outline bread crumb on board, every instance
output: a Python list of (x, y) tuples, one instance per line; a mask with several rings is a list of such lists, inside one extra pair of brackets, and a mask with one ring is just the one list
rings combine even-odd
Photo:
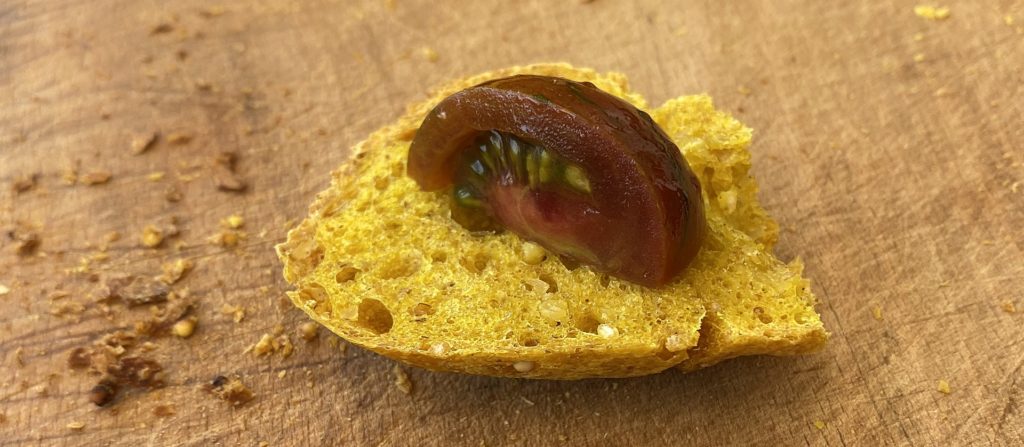
[(172, 333), (179, 338), (188, 338), (194, 333), (198, 320), (195, 316), (188, 317), (177, 322), (172, 326)]
[(12, 291), (9, 287), (4, 284), (0, 283), (0, 296), (3, 296), (8, 294)]
[(1016, 312), (1016, 307), (1014, 302), (1010, 300), (1006, 300), (1002, 302), (1000, 306), (1003, 311), (1009, 314), (1012, 314)]
[(883, 320), (883, 316), (881, 307), (877, 305), (874, 305), (871, 310), (873, 318), (878, 321), (882, 321)]
[(134, 135), (131, 139), (130, 146), (130, 151), (135, 155), (139, 155), (148, 151), (154, 147), (159, 137), (159, 133), (156, 131), (150, 131), (148, 132)]
[(92, 186), (105, 184), (109, 182), (112, 177), (111, 173), (107, 171), (95, 171), (83, 175), (79, 178), (80, 182), (88, 186)]
[(951, 389), (950, 385), (947, 380), (938, 380), (937, 385), (937, 389), (940, 393), (947, 394), (947, 395), (951, 393)]
[(298, 332), (301, 338), (306, 341), (309, 342), (317, 338), (318, 325), (313, 322), (307, 322), (299, 326)]
[(820, 420), (815, 420), (813, 423), (815, 427), (819, 430), (821, 430), (825, 429), (827, 425), (824, 421)]
[(244, 319), (246, 312), (244, 307), (235, 305), (231, 305), (224, 303), (220, 310), (221, 314), (231, 316), (233, 321), (236, 323), (240, 323)]
[(254, 394), (247, 386), (243, 384), (238, 375), (233, 375), (230, 377), (218, 376), (213, 379), (207, 388), (210, 393), (236, 407), (243, 405), (254, 398)]
[(288, 335), (280, 334), (276, 336), (266, 333), (264, 333), (259, 341), (245, 350), (245, 352), (251, 352), (258, 357), (268, 355), (272, 353), (278, 353), (285, 358), (289, 357), (294, 352), (294, 347)]
[(914, 7), (914, 13), (919, 17), (930, 20), (944, 20), (949, 18), (951, 13), (949, 7), (939, 7), (931, 5), (919, 5)]
[(413, 384), (408, 374), (400, 365), (397, 364), (393, 367), (394, 383), (399, 390), (406, 395), (410, 395), (413, 390)]
[(177, 282), (194, 267), (194, 262), (187, 259), (177, 259), (171, 262), (165, 263), (161, 266), (163, 272), (157, 279), (166, 284), (171, 285)]
[(69, 422), (66, 426), (68, 429), (77, 431), (81, 430), (85, 427), (85, 423), (80, 421), (72, 421), (74, 422)]
[(157, 248), (163, 243), (164, 235), (162, 231), (153, 225), (148, 225), (142, 230), (141, 241), (144, 246), (150, 248)]

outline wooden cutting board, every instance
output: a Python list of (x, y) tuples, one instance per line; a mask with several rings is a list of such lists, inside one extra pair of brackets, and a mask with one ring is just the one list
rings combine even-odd
[[(821, 445), (1022, 445), (1024, 438), (1024, 112), (1024, 1), (951, 1), (947, 20), (929, 20), (914, 14), (915, 2), (819, 2), (491, 1), (481, 2), (277, 0), (208, 2), (17, 0), (0, 3), (0, 183), (0, 285), (0, 445), (249, 445)], [(778, 255), (805, 259), (832, 340), (822, 353), (798, 358), (745, 358), (688, 375), (672, 372), (638, 379), (549, 382), (469, 377), (407, 368), (412, 394), (396, 387), (393, 362), (353, 347), (344, 352), (326, 333), (307, 343), (295, 331), (307, 319), (280, 299), (286, 289), (273, 249), (355, 143), (448, 79), (509, 65), (556, 60), (625, 73), (653, 105), (680, 94), (705, 92), (757, 132), (752, 149), (763, 202), (783, 227)], [(150, 307), (93, 302), (96, 284), (113, 274), (158, 275), (164, 262), (189, 259), (195, 267), (171, 288), (195, 298), (198, 327), (190, 338), (156, 336), (131, 351), (161, 363), (166, 385), (153, 391), (126, 390), (107, 408), (96, 408), (86, 397), (98, 377), (68, 368), (69, 353), (150, 316)], [(237, 375), (256, 397), (235, 409), (202, 389), (215, 377)], [(280, 325), (295, 351), (258, 357), (244, 351)], [(167, 232), (173, 216), (181, 233), (150, 249), (140, 241), (147, 224)], [(132, 155), (133, 139), (161, 135), (144, 154)], [(207, 240), (227, 232), (243, 237), (235, 248)], [(237, 154), (234, 175), (215, 159), (223, 151)], [(221, 221), (232, 214), (245, 218), (241, 229), (225, 229)], [(219, 191), (218, 181), (245, 182), (243, 192)], [(225, 304), (245, 310), (241, 322), (222, 312)], [(34, 231), (39, 247), (24, 247)]]

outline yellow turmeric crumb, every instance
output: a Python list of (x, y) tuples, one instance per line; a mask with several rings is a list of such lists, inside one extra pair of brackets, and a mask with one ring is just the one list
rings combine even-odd
[(1013, 26), (1014, 22), (1014, 17), (1011, 15), (1005, 15), (1003, 18), (1004, 23), (1008, 26)]
[(163, 232), (153, 225), (147, 225), (143, 230), (141, 240), (143, 245), (149, 248), (155, 248), (161, 245), (164, 239)]
[(922, 18), (930, 20), (944, 20), (950, 17), (950, 8), (946, 7), (939, 7), (927, 5), (918, 5), (913, 9), (916, 15)]
[(913, 60), (918, 63), (923, 62), (925, 59), (925, 55), (922, 53), (918, 53), (913, 56)]
[(157, 171), (151, 173), (147, 175), (147, 180), (151, 182), (157, 182), (161, 180), (165, 177), (166, 173), (162, 171)]
[(878, 321), (882, 321), (883, 319), (882, 311), (881, 307), (876, 305), (872, 309), (872, 315), (874, 319)]
[(308, 342), (314, 340), (317, 336), (317, 332), (318, 328), (316, 323), (310, 322), (302, 324), (299, 328), (299, 333), (302, 339)]
[(244, 224), (244, 219), (242, 216), (235, 214), (222, 219), (221, 224), (224, 228), (237, 229), (241, 228)]
[(421, 54), (426, 61), (431, 62), (435, 62), (439, 59), (439, 55), (436, 51), (429, 47), (423, 47), (421, 50)]
[(411, 394), (413, 389), (413, 385), (406, 371), (403, 370), (400, 365), (396, 364), (393, 369), (393, 373), (395, 377), (394, 383), (398, 388), (401, 392), (407, 395)]
[(66, 425), (67, 428), (73, 430), (81, 430), (85, 427), (85, 423), (78, 421), (73, 421), (75, 422), (71, 422)]
[(245, 308), (241, 306), (235, 306), (224, 303), (220, 310), (221, 314), (226, 315), (232, 316), (232, 320), (236, 323), (240, 323), (244, 319), (245, 315)]
[(939, 380), (937, 384), (937, 390), (942, 393), (945, 394), (949, 394), (951, 393), (951, 389), (949, 384), (948, 381), (944, 380)]
[(176, 336), (182, 338), (187, 338), (191, 336), (194, 332), (198, 320), (194, 317), (190, 317), (179, 321), (174, 324), (172, 328), (172, 333)]
[(1004, 312), (1011, 314), (1012, 314), (1016, 312), (1016, 308), (1014, 302), (1010, 300), (1006, 300), (1002, 302), (1000, 306)]
[(9, 294), (11, 290), (9, 287), (3, 284), (0, 284), (0, 296), (3, 296)]
[(824, 421), (820, 420), (815, 420), (813, 424), (818, 430), (822, 430), (826, 428), (826, 424)]

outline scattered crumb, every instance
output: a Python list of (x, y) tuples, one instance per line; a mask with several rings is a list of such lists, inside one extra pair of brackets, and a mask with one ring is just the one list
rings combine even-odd
[(951, 389), (949, 384), (947, 380), (939, 380), (937, 384), (937, 390), (941, 393), (945, 394), (949, 394), (951, 393)]
[(103, 171), (97, 171), (85, 174), (79, 178), (82, 183), (89, 186), (100, 185), (108, 183), (112, 176), (111, 172)]
[(144, 246), (150, 248), (156, 248), (160, 246), (164, 239), (163, 232), (154, 225), (147, 225), (143, 230), (141, 238), (141, 241)]
[(925, 59), (925, 55), (922, 53), (918, 53), (913, 56), (913, 60), (918, 63), (923, 62)]
[(820, 420), (815, 420), (813, 424), (818, 430), (822, 430), (826, 428), (826, 424), (824, 421)]
[(199, 15), (205, 18), (214, 18), (223, 15), (226, 11), (224, 7), (219, 5), (215, 6), (208, 7), (199, 11)]
[(262, 356), (277, 352), (287, 359), (293, 352), (294, 347), (287, 335), (280, 335), (276, 337), (270, 334), (265, 333), (258, 342), (246, 350), (252, 351), (255, 356)]
[(915, 35), (914, 33), (913, 40), (916, 41), (922, 41), (924, 38), (925, 37), (923, 33), (916, 33)]
[(277, 375), (277, 376), (279, 379), (283, 379), (286, 375), (287, 374), (287, 370), (281, 370)]
[(752, 90), (748, 87), (743, 85), (739, 85), (741, 86), (737, 87), (737, 92), (742, 95), (745, 96), (750, 96), (752, 92)]
[(131, 140), (130, 147), (132, 154), (139, 155), (145, 153), (155, 145), (159, 137), (159, 133), (155, 131), (134, 135)]
[(232, 320), (236, 323), (240, 323), (244, 319), (245, 315), (245, 308), (241, 306), (234, 306), (224, 303), (220, 310), (221, 314), (226, 315), (232, 316)]
[(71, 422), (66, 425), (67, 428), (73, 430), (82, 430), (85, 426), (85, 422), (75, 421)]
[(222, 191), (231, 192), (244, 192), (248, 185), (240, 178), (236, 174), (237, 155), (233, 152), (221, 152), (214, 160), (214, 178), (217, 188)]
[(61, 175), (62, 182), (66, 185), (70, 186), (75, 184), (78, 179), (77, 171), (74, 167), (69, 167), (62, 170)]
[(880, 306), (876, 305), (877, 306), (873, 306), (871, 310), (873, 318), (878, 321), (882, 321), (883, 319), (882, 310)]
[(172, 262), (164, 263), (162, 266), (163, 274), (158, 277), (157, 279), (166, 284), (171, 285), (177, 282), (194, 267), (194, 262), (187, 259), (178, 259)]
[(318, 332), (318, 327), (316, 323), (312, 322), (307, 322), (299, 326), (299, 334), (302, 339), (309, 342), (317, 338)]
[(1017, 193), (1020, 189), (1022, 183), (1020, 181), (1016, 181), (1018, 182), (1015, 182), (1010, 185), (1010, 189), (1012, 193)]
[(435, 62), (439, 59), (439, 55), (436, 51), (429, 47), (423, 47), (420, 52), (423, 58), (429, 62)]
[(946, 7), (939, 7), (927, 5), (919, 5), (914, 7), (914, 13), (919, 17), (930, 20), (944, 20), (950, 17), (950, 8)]
[(1002, 302), (1000, 306), (1004, 312), (1011, 314), (1012, 314), (1016, 312), (1016, 308), (1014, 302), (1010, 300), (1006, 300)]
[(169, 33), (174, 30), (174, 26), (169, 23), (164, 22), (154, 25), (150, 30), (150, 35), (164, 34)]
[(207, 240), (209, 243), (227, 248), (236, 247), (240, 241), (246, 238), (246, 233), (233, 230), (224, 230), (211, 236)]
[(11, 290), (9, 287), (1, 283), (0, 284), (0, 296), (3, 296), (9, 294)]
[(167, 138), (167, 143), (174, 145), (184, 145), (192, 141), (192, 137), (189, 133), (176, 132), (168, 135)]
[(1014, 22), (1014, 17), (1011, 15), (1005, 15), (1003, 18), (1004, 23), (1008, 26), (1013, 26)]
[(155, 172), (149, 173), (147, 176), (147, 180), (151, 182), (157, 182), (165, 178), (165, 172), (161, 171), (157, 171)]
[(241, 381), (238, 375), (233, 375), (232, 377), (218, 376), (211, 382), (207, 389), (218, 398), (228, 402), (233, 406), (240, 406), (252, 400), (255, 395)]
[(173, 416), (176, 414), (174, 408), (168, 405), (158, 405), (153, 408), (152, 412), (155, 417), (159, 417), (161, 418)]
[(244, 219), (242, 216), (235, 214), (237, 215), (231, 215), (226, 218), (221, 220), (221, 226), (232, 229), (237, 229), (241, 228), (244, 224)]
[(16, 178), (12, 184), (12, 190), (17, 194), (23, 193), (35, 188), (39, 175), (35, 173), (24, 175)]
[(176, 336), (182, 338), (188, 338), (193, 334), (197, 323), (197, 318), (193, 316), (179, 321), (172, 326), (172, 333)]
[(407, 373), (400, 365), (396, 364), (393, 369), (393, 373), (395, 377), (394, 383), (402, 393), (409, 395), (413, 392), (413, 385)]

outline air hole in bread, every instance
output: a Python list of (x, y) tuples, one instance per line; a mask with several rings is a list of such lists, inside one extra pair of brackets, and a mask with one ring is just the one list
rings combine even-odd
[(342, 265), (338, 270), (335, 276), (335, 279), (338, 284), (342, 284), (354, 280), (356, 276), (360, 271), (360, 270), (356, 268), (349, 265)]
[(762, 307), (758, 306), (759, 307), (754, 307), (753, 312), (757, 318), (761, 323), (768, 324), (773, 322), (773, 318), (765, 312), (765, 311)]
[(467, 270), (476, 274), (482, 273), (487, 267), (490, 262), (490, 256), (482, 252), (473, 252), (461, 258), (459, 263)]
[(329, 296), (326, 290), (319, 284), (314, 282), (303, 285), (299, 292), (300, 298), (305, 306), (314, 310), (319, 314), (326, 317), (331, 317), (331, 308), (329, 302)]
[(393, 317), (390, 311), (381, 301), (370, 298), (366, 298), (361, 301), (358, 307), (358, 314), (357, 321), (359, 325), (379, 335), (389, 332), (393, 325)]
[(593, 334), (597, 334), (597, 329), (600, 324), (600, 322), (596, 316), (590, 311), (586, 311), (576, 317), (575, 322), (575, 327), (581, 331)]
[(539, 275), (539, 279), (548, 285), (546, 293), (556, 293), (558, 290), (558, 285), (556, 280), (550, 275), (546, 273), (542, 273)]
[(374, 185), (377, 190), (385, 190), (390, 184), (390, 180), (385, 177), (376, 177), (374, 181)]
[(564, 256), (559, 256), (558, 258), (566, 269), (571, 271), (579, 268), (581, 264), (577, 261), (571, 258)]
[(409, 313), (413, 316), (413, 321), (425, 321), (427, 317), (434, 314), (434, 308), (429, 304), (420, 302), (416, 304), (409, 309)]
[(448, 255), (446, 251), (437, 250), (430, 254), (432, 262), (441, 263), (447, 261)]
[(606, 274), (601, 274), (600, 277), (599, 282), (601, 286), (605, 288), (609, 287), (610, 283), (610, 276)]

